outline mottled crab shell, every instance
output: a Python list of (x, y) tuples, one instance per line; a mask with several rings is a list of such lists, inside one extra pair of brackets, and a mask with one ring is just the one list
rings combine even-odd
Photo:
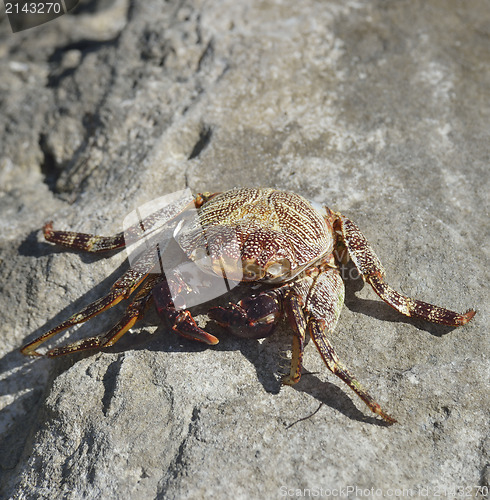
[(225, 274), (227, 278), (237, 281), (261, 281), (267, 283), (283, 282), (293, 278), (310, 265), (324, 256), (332, 252), (334, 242), (332, 228), (327, 219), (304, 198), (294, 193), (269, 189), (241, 188), (224, 192), (212, 198), (199, 209), (197, 216), (183, 224), (175, 238), (186, 254), (203, 270), (218, 275)]

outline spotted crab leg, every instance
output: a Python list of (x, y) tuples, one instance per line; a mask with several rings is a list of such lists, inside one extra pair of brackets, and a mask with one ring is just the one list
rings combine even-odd
[(285, 385), (293, 385), (300, 381), (306, 333), (307, 323), (302, 309), (303, 303), (302, 299), (295, 294), (291, 294), (285, 301), (285, 307), (286, 313), (293, 330), (292, 349), (290, 372), (289, 375), (283, 376), (282, 383)]
[[(344, 286), (338, 270), (321, 266), (316, 270), (317, 274), (306, 277), (292, 286), (293, 294), (290, 298), (286, 297), (291, 303), (286, 309), (292, 323), (296, 324), (295, 328), (300, 335), (304, 332), (305, 326), (317, 348), (324, 362), (330, 371), (346, 383), (366, 404), (372, 411), (380, 416), (387, 422), (391, 424), (397, 421), (387, 414), (358, 381), (344, 366), (340, 361), (327, 337), (334, 330), (339, 318), (344, 299)], [(302, 352), (302, 344), (300, 340), (295, 348), (293, 337), (293, 351), (291, 373), (283, 383), (293, 384), (298, 381), (300, 376)]]
[(91, 234), (67, 231), (54, 230), (52, 220), (44, 225), (43, 230), (44, 238), (48, 241), (64, 247), (94, 253), (123, 248), (125, 245), (124, 233), (117, 233), (116, 235), (107, 237), (103, 236), (99, 236)]
[(395, 419), (382, 410), (379, 404), (369, 394), (356, 379), (343, 365), (339, 360), (332, 346), (325, 335), (325, 325), (323, 321), (319, 320), (312, 320), (309, 325), (309, 332), (323, 360), (332, 373), (342, 380), (359, 396), (372, 411), (380, 416), (390, 424), (396, 423)]
[[(47, 241), (69, 248), (87, 252), (94, 253), (118, 249), (126, 246), (125, 237), (129, 236), (133, 242), (173, 222), (181, 214), (191, 208), (197, 207), (208, 199), (199, 194), (196, 199), (190, 202), (186, 199), (178, 200), (163, 207), (139, 221), (136, 225), (130, 227), (125, 231), (112, 236), (104, 236), (68, 231), (53, 230), (53, 222), (48, 222), (43, 229), (44, 236)], [(46, 333), (23, 347), (20, 351), (26, 355), (42, 355), (35, 350), (43, 343), (58, 333), (72, 326), (86, 321), (118, 303), (131, 295), (154, 267), (157, 254), (154, 247), (150, 247), (147, 251), (142, 254), (125, 274), (114, 283), (109, 294), (95, 301)], [(126, 322), (122, 328), (108, 333), (107, 342), (103, 345), (112, 345), (126, 331), (130, 328), (138, 318), (138, 304), (130, 305), (125, 316), (121, 321)], [(102, 342), (107, 336), (90, 338), (75, 344), (48, 351), (47, 356), (54, 356), (98, 346), (97, 342)]]
[(152, 290), (156, 283), (161, 279), (161, 275), (150, 275), (138, 290), (136, 295), (127, 308), (122, 318), (107, 332), (103, 334), (83, 339), (82, 340), (49, 350), (45, 355), (49, 357), (54, 357), (69, 354), (80, 351), (92, 349), (97, 349), (111, 346), (115, 343), (139, 320), (143, 317), (145, 312), (152, 301)]
[(36, 350), (39, 346), (58, 333), (74, 325), (84, 322), (119, 303), (122, 300), (130, 296), (133, 292), (142, 282), (155, 265), (154, 258), (154, 250), (150, 249), (142, 255), (126, 273), (114, 283), (109, 293), (105, 296), (93, 302), (80, 311), (38, 338), (24, 346), (21, 350), (22, 354), (26, 355), (41, 356)]
[(353, 262), (363, 277), (367, 281), (382, 300), (401, 313), (409, 317), (417, 317), (432, 322), (452, 326), (459, 326), (468, 323), (476, 313), (473, 309), (462, 314), (434, 305), (407, 297), (401, 294), (384, 282), (385, 270), (364, 236), (353, 221), (337, 213), (338, 217), (334, 224), (334, 228), (340, 232)]
[(157, 210), (124, 231), (112, 236), (100, 236), (91, 234), (69, 231), (54, 230), (52, 221), (45, 224), (43, 228), (43, 233), (46, 240), (61, 246), (86, 252), (95, 253), (108, 251), (122, 248), (126, 246), (125, 237), (129, 237), (132, 241), (136, 241), (144, 236), (147, 236), (171, 222), (178, 216), (187, 210), (205, 202), (199, 196), (196, 200), (189, 203), (188, 199), (177, 200)]

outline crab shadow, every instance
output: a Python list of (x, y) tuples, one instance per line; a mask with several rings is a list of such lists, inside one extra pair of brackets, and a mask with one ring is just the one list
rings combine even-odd
[[(21, 354), (19, 345), (3, 355), (0, 359), (0, 379), (2, 383), (2, 396), (11, 397), (12, 401), (0, 410), (0, 469), (7, 470), (13, 468), (18, 461), (42, 407), (39, 403), (45, 398), (53, 382), (60, 374), (68, 369), (81, 359), (92, 354), (88, 352), (73, 356), (66, 356), (55, 359), (39, 358), (28, 358)], [(97, 285), (69, 304), (44, 324), (32, 332), (23, 340), (23, 344), (30, 342), (66, 319), (89, 303), (106, 293), (123, 271), (125, 264), (122, 265)], [(22, 255), (41, 256), (51, 254), (54, 247), (46, 244), (38, 245), (34, 232), (21, 245), (20, 251)], [(115, 322), (122, 308), (117, 306), (97, 319), (97, 329), (109, 328)], [(70, 340), (93, 335), (93, 323), (89, 322), (84, 324), (74, 332), (69, 332)], [(101, 259), (96, 256), (82, 256), (91, 262)]]
[[(0, 372), (5, 387), (9, 388), (4, 395), (22, 394), (0, 412), (0, 436), (0, 449), (14, 449), (9, 443), (13, 436), (28, 433), (29, 426), (27, 420), (34, 420), (37, 414), (35, 410), (56, 377), (80, 360), (96, 353), (88, 351), (58, 358), (54, 361), (50, 359), (26, 359), (16, 348), (0, 358)], [(277, 367), (283, 363), (284, 346), (289, 347), (290, 337), (285, 337), (286, 328), (280, 326), (275, 334), (264, 340), (237, 339), (226, 333), (218, 326), (210, 322), (206, 328), (221, 339), (220, 344), (211, 348), (224, 351), (239, 351), (254, 367), (259, 381), (267, 392), (276, 394), (282, 389), (280, 379), (277, 375)], [(131, 350), (151, 350), (171, 353), (177, 350), (185, 352), (199, 352), (211, 347), (180, 338), (167, 327), (161, 324), (153, 334), (150, 327), (161, 323), (156, 313), (149, 311), (144, 319), (140, 322), (137, 334), (127, 334), (114, 346), (103, 350), (116, 353)], [(372, 300), (359, 298), (355, 294), (365, 286), (363, 280), (351, 270), (353, 265), (347, 267), (345, 304), (351, 311), (391, 323), (401, 322), (409, 324), (439, 337), (449, 333), (454, 328), (433, 324), (402, 316), (379, 299)], [(313, 374), (305, 373), (300, 382), (291, 388), (310, 395), (318, 401), (342, 413), (350, 419), (380, 425), (386, 425), (378, 417), (367, 416), (356, 407), (352, 400), (357, 397), (331, 383), (321, 380)], [(94, 287), (69, 304), (44, 324), (31, 333), (23, 342), (26, 343), (33, 340), (98, 298), (107, 293), (112, 285), (129, 266), (123, 262), (118, 268)], [(85, 263), (92, 263), (99, 260), (100, 256), (78, 253), (38, 241), (37, 231), (33, 231), (18, 248), (21, 255), (38, 257), (60, 253), (75, 255)], [(124, 304), (120, 304), (96, 318), (97, 332), (102, 333), (114, 324), (124, 308)], [(70, 333), (70, 342), (94, 334), (93, 322), (89, 321)], [(11, 415), (30, 414), (12, 425), (9, 421)], [(47, 373), (42, 375), (46, 382), (44, 388), (37, 382), (44, 369)], [(15, 463), (15, 459), (8, 459), (6, 464)], [(289, 386), (281, 390), (290, 390)], [(9, 425), (9, 432), (4, 432)]]
[[(351, 397), (357, 398), (355, 394), (350, 395), (347, 386), (346, 391), (332, 383), (321, 379), (314, 374), (303, 369), (300, 381), (292, 386), (284, 386), (281, 381), (282, 376), (289, 372), (290, 359), (285, 360), (283, 355), (285, 346), (289, 347), (291, 340), (291, 334), (285, 321), (278, 329), (275, 334), (261, 341), (255, 340), (248, 340), (244, 343), (241, 338), (233, 340), (241, 354), (254, 366), (258, 379), (266, 392), (276, 394), (282, 391), (288, 391), (295, 390), (309, 395), (323, 405), (327, 406), (341, 413), (352, 420), (383, 426), (387, 423), (374, 416), (368, 416), (356, 407)], [(314, 352), (307, 352), (305, 355), (306, 361), (310, 355), (318, 355), (315, 348)], [(298, 421), (291, 423), (289, 427), (306, 418), (299, 417), (301, 412), (298, 413)], [(277, 369), (280, 365), (279, 374)], [(325, 372), (329, 372), (325, 367)]]
[[(272, 336), (261, 341), (253, 340), (242, 342), (242, 339), (235, 340), (238, 349), (241, 353), (254, 367), (259, 381), (267, 392), (276, 394), (282, 391), (295, 391), (308, 394), (319, 402), (320, 406), (325, 405), (341, 413), (351, 420), (382, 426), (387, 423), (374, 416), (367, 415), (357, 408), (353, 401), (357, 396), (349, 391), (348, 387), (342, 388), (332, 383), (321, 379), (314, 373), (309, 372), (303, 367), (301, 380), (293, 386), (284, 386), (281, 381), (282, 376), (289, 372), (290, 360), (283, 357), (284, 347), (290, 345), (291, 339), (291, 333), (286, 322), (278, 327), (278, 331)], [(316, 349), (305, 352), (306, 363), (310, 356), (318, 355)], [(289, 427), (311, 416), (305, 418), (300, 416), (304, 410), (299, 410), (297, 421), (291, 423)], [(322, 375), (331, 374), (326, 367)], [(277, 366), (281, 367), (278, 374)]]
[[(370, 286), (365, 283), (352, 262), (340, 269), (345, 285), (345, 299), (344, 304), (350, 311), (361, 314), (389, 323), (402, 323), (409, 324), (420, 330), (424, 330), (434, 336), (441, 337), (453, 331), (456, 327), (447, 326), (428, 322), (418, 318), (407, 317), (398, 312), (380, 299), (371, 288)], [(377, 299), (365, 299), (361, 298), (356, 295), (365, 286), (369, 287), (373, 295)]]
[[(349, 389), (344, 390), (333, 383), (322, 380), (313, 373), (304, 371), (301, 380), (293, 386), (284, 386), (281, 382), (281, 377), (284, 373), (278, 373), (278, 367), (285, 369), (283, 353), (290, 343), (290, 333), (285, 325), (279, 325), (277, 330), (272, 336), (261, 340), (236, 338), (220, 327), (210, 322), (204, 328), (210, 333), (218, 337), (221, 341), (216, 345), (211, 347), (198, 342), (184, 339), (169, 331), (168, 327), (162, 325), (153, 333), (149, 333), (144, 326), (140, 333), (131, 337), (126, 336), (106, 351), (122, 353), (128, 350), (146, 350), (171, 353), (176, 351), (194, 353), (210, 349), (223, 352), (239, 352), (254, 368), (258, 380), (266, 392), (277, 395), (281, 391), (295, 390), (309, 395), (320, 403), (342, 413), (349, 419), (379, 426), (389, 425), (378, 417), (367, 415), (357, 408), (352, 399), (358, 396), (348, 394)], [(149, 315), (149, 324), (153, 324), (152, 316), (156, 317), (156, 312)], [(292, 422), (289, 427), (306, 418), (299, 417), (297, 422)]]

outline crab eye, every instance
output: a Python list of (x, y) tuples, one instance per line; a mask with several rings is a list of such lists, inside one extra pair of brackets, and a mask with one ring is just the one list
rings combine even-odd
[(281, 259), (269, 265), (266, 269), (267, 275), (271, 278), (277, 278), (289, 274), (291, 270), (291, 266), (289, 260), (285, 259)]
[(209, 254), (206, 249), (202, 247), (198, 247), (198, 248), (193, 250), (190, 255), (191, 260), (195, 261), (199, 261), (204, 259), (208, 257), (210, 255)]

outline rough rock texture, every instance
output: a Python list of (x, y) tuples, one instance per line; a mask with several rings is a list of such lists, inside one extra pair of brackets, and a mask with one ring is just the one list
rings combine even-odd
[[(4, 16), (0, 21), (0, 308), (2, 315), (0, 354), (0, 497), (7, 498), (275, 498), (338, 488), (372, 489), (398, 497), (393, 490), (428, 488), (429, 498), (450, 488), (487, 488), (490, 479), (488, 421), (489, 409), (488, 272), (488, 165), (490, 157), (490, 10), (487, 2), (446, 0), (310, 0), (298, 1), (171, 0), (82, 1), (77, 10), (43, 26), (13, 35)], [(387, 269), (389, 283), (406, 294), (463, 312), (473, 306), (479, 311), (470, 325), (452, 330), (400, 317), (357, 280), (348, 280), (347, 303), (332, 341), (342, 359), (398, 423), (386, 428), (345, 385), (329, 373), (311, 344), (306, 348), (304, 379), (294, 388), (279, 386), (281, 355), (291, 345), (287, 325), (265, 341), (239, 341), (213, 327), (222, 342), (212, 349), (175, 337), (153, 314), (107, 352), (52, 360), (23, 358), (17, 349), (105, 292), (124, 269), (124, 252), (103, 259), (60, 250), (43, 242), (39, 229), (51, 218), (57, 227), (107, 234), (120, 231), (124, 215), (142, 203), (187, 186), (195, 192), (262, 185), (292, 190), (347, 214), (359, 224)], [(120, 312), (118, 308), (80, 327), (79, 333), (86, 336), (107, 328)], [(360, 497), (360, 490), (343, 490), (344, 497)]]

